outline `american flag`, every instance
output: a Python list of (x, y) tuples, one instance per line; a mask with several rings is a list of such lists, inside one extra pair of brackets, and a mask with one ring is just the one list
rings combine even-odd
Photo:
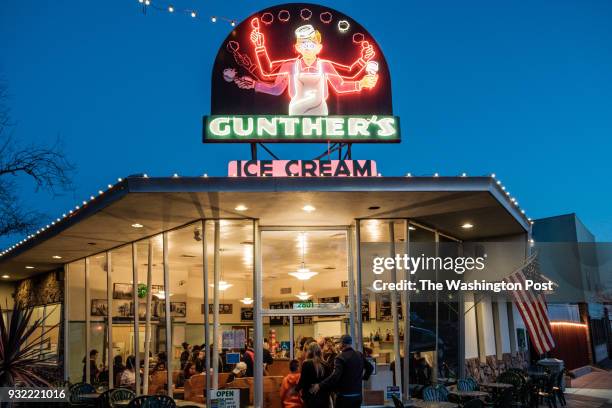
[(525, 280), (531, 280), (538, 282), (542, 282), (543, 280), (537, 259), (537, 254), (533, 254), (523, 266), (503, 280), (509, 283), (521, 283), (523, 290), (512, 291), (512, 295), (528, 331), (532, 343), (540, 355), (550, 350), (555, 347), (545, 299), (543, 293), (526, 289)]

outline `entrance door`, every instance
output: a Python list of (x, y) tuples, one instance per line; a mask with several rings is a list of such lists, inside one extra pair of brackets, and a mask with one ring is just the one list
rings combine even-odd
[(276, 405), (279, 397), (278, 386), (282, 377), (288, 373), (290, 359), (301, 357), (301, 346), (313, 339), (317, 341), (328, 340), (328, 344), (335, 344), (344, 333), (354, 335), (354, 289), (351, 233), (348, 227), (307, 227), (278, 228), (262, 227), (260, 231), (261, 253), (261, 309), (254, 311), (259, 314), (255, 337), (261, 336), (262, 347), (269, 349), (273, 362), (255, 370), (255, 408)]

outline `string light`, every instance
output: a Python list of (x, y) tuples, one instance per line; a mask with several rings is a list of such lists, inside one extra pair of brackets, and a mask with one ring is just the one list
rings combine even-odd
[[(154, 5), (151, 0), (138, 0), (138, 3), (143, 6), (143, 15), (150, 9), (162, 12), (167, 12), (173, 14), (183, 14), (188, 16), (195, 20), (199, 15), (198, 11), (194, 9), (185, 9), (177, 8), (175, 5), (164, 2), (155, 1)], [(218, 16), (210, 16), (210, 22), (215, 23), (219, 20), (229, 23), (233, 27), (237, 26), (237, 21), (234, 19)]]

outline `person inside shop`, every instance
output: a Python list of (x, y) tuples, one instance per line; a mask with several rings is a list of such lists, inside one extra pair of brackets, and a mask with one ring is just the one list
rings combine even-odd
[(414, 368), (414, 373), (416, 380), (416, 384), (424, 385), (428, 385), (432, 383), (432, 368), (425, 357), (420, 353), (413, 353), (413, 359), (412, 364)]
[(296, 387), (296, 391), (301, 393), (305, 408), (329, 408), (329, 390), (320, 390), (311, 393), (311, 388), (324, 380), (330, 374), (330, 368), (323, 359), (321, 349), (317, 341), (312, 341), (307, 346), (306, 357), (302, 364), (299, 381)]
[(182, 346), (183, 350), (180, 356), (181, 371), (182, 370), (183, 370), (189, 359), (191, 352), (190, 354), (189, 347), (189, 343), (183, 341)]
[(298, 360), (295, 359), (290, 361), (289, 365), (290, 373), (285, 376), (282, 381), (280, 391), (280, 395), (283, 408), (302, 408), (303, 404), (299, 394), (297, 391), (297, 387), (301, 375), (299, 371), (300, 365)]
[(120, 387), (135, 390), (136, 386), (135, 366), (136, 364), (134, 356), (131, 355), (127, 357), (125, 369), (122, 372), (118, 383)]
[[(218, 366), (218, 372), (223, 373), (221, 372), (226, 372), (225, 367), (221, 353), (219, 353), (217, 358)], [(213, 366), (213, 361), (212, 359), (214, 355), (214, 344), (210, 344), (212, 345), (208, 348), (208, 356), (205, 356), (205, 358), (211, 357), (210, 367), (212, 368)], [(202, 347), (202, 351), (205, 352), (206, 348), (204, 347), (203, 349)], [(201, 372), (206, 371), (203, 368)]]
[(159, 352), (157, 356), (156, 363), (151, 372), (151, 374), (152, 374), (158, 371), (162, 371), (166, 370), (166, 364), (167, 356), (165, 352), (161, 351), (162, 352)]
[(337, 351), (334, 343), (332, 338), (328, 337), (326, 337), (323, 342), (324, 342), (323, 349), (323, 358), (326, 363), (327, 364), (331, 367), (337, 354)]
[(226, 385), (232, 382), (237, 378), (241, 378), (246, 377), (247, 367), (247, 365), (243, 362), (238, 362), (230, 373), (227, 379)]
[(311, 387), (310, 392), (316, 394), (322, 393), (324, 394), (333, 391), (336, 393), (336, 401), (335, 408), (357, 408), (361, 406), (362, 398), (362, 381), (368, 380), (373, 371), (373, 367), (366, 359), (362, 353), (353, 349), (352, 344), (352, 337), (344, 334), (341, 338), (340, 352), (334, 361), (334, 365), (333, 372), (328, 377)]
[[(100, 371), (97, 365), (98, 352), (96, 349), (92, 349), (89, 354), (90, 376), (92, 383), (97, 382), (99, 379)], [(83, 360), (83, 371), (82, 382), (88, 382), (86, 376), (86, 365), (87, 361), (86, 356)]]
[(270, 351), (270, 347), (269, 343), (267, 339), (264, 339), (263, 348), (263, 357), (264, 369), (264, 373), (266, 373), (268, 366), (272, 365), (274, 361), (274, 360)]
[(118, 385), (120, 377), (122, 373), (125, 369), (125, 365), (123, 363), (123, 357), (120, 355), (118, 355), (114, 357), (113, 362), (113, 373), (115, 381)]
[(241, 351), (241, 361), (245, 363), (247, 367), (246, 374), (247, 377), (253, 377), (254, 369), (254, 362), (255, 356), (250, 338), (245, 347)]

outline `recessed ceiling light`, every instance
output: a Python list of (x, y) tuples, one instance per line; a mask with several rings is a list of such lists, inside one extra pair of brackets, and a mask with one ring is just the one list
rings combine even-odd
[(309, 205), (305, 205), (302, 209), (304, 210), (302, 211), (308, 212), (312, 212), (316, 210), (317, 209), (313, 206), (308, 204)]
[(416, 230), (417, 229), (413, 226), (411, 225), (407, 228), (412, 231)]
[(380, 206), (372, 206), (368, 207), (368, 210), (376, 210), (380, 209)]
[(244, 211), (248, 210), (248, 206), (247, 208), (244, 204), (240, 204), (235, 207), (236, 212), (237, 211)]
[(24, 267), (27, 269), (34, 269), (34, 266), (28, 266), (30, 265)]
[(2, 277), (4, 279), (8, 279), (11, 277), (9, 275), (5, 274), (3, 274)]
[(470, 223), (464, 223), (461, 227), (464, 229), (470, 229), (474, 227), (474, 225)]
[(139, 223), (135, 223), (131, 225), (133, 228), (143, 228), (143, 225)]
[(55, 259), (62, 259), (62, 257), (58, 255), (53, 255), (52, 258)]

